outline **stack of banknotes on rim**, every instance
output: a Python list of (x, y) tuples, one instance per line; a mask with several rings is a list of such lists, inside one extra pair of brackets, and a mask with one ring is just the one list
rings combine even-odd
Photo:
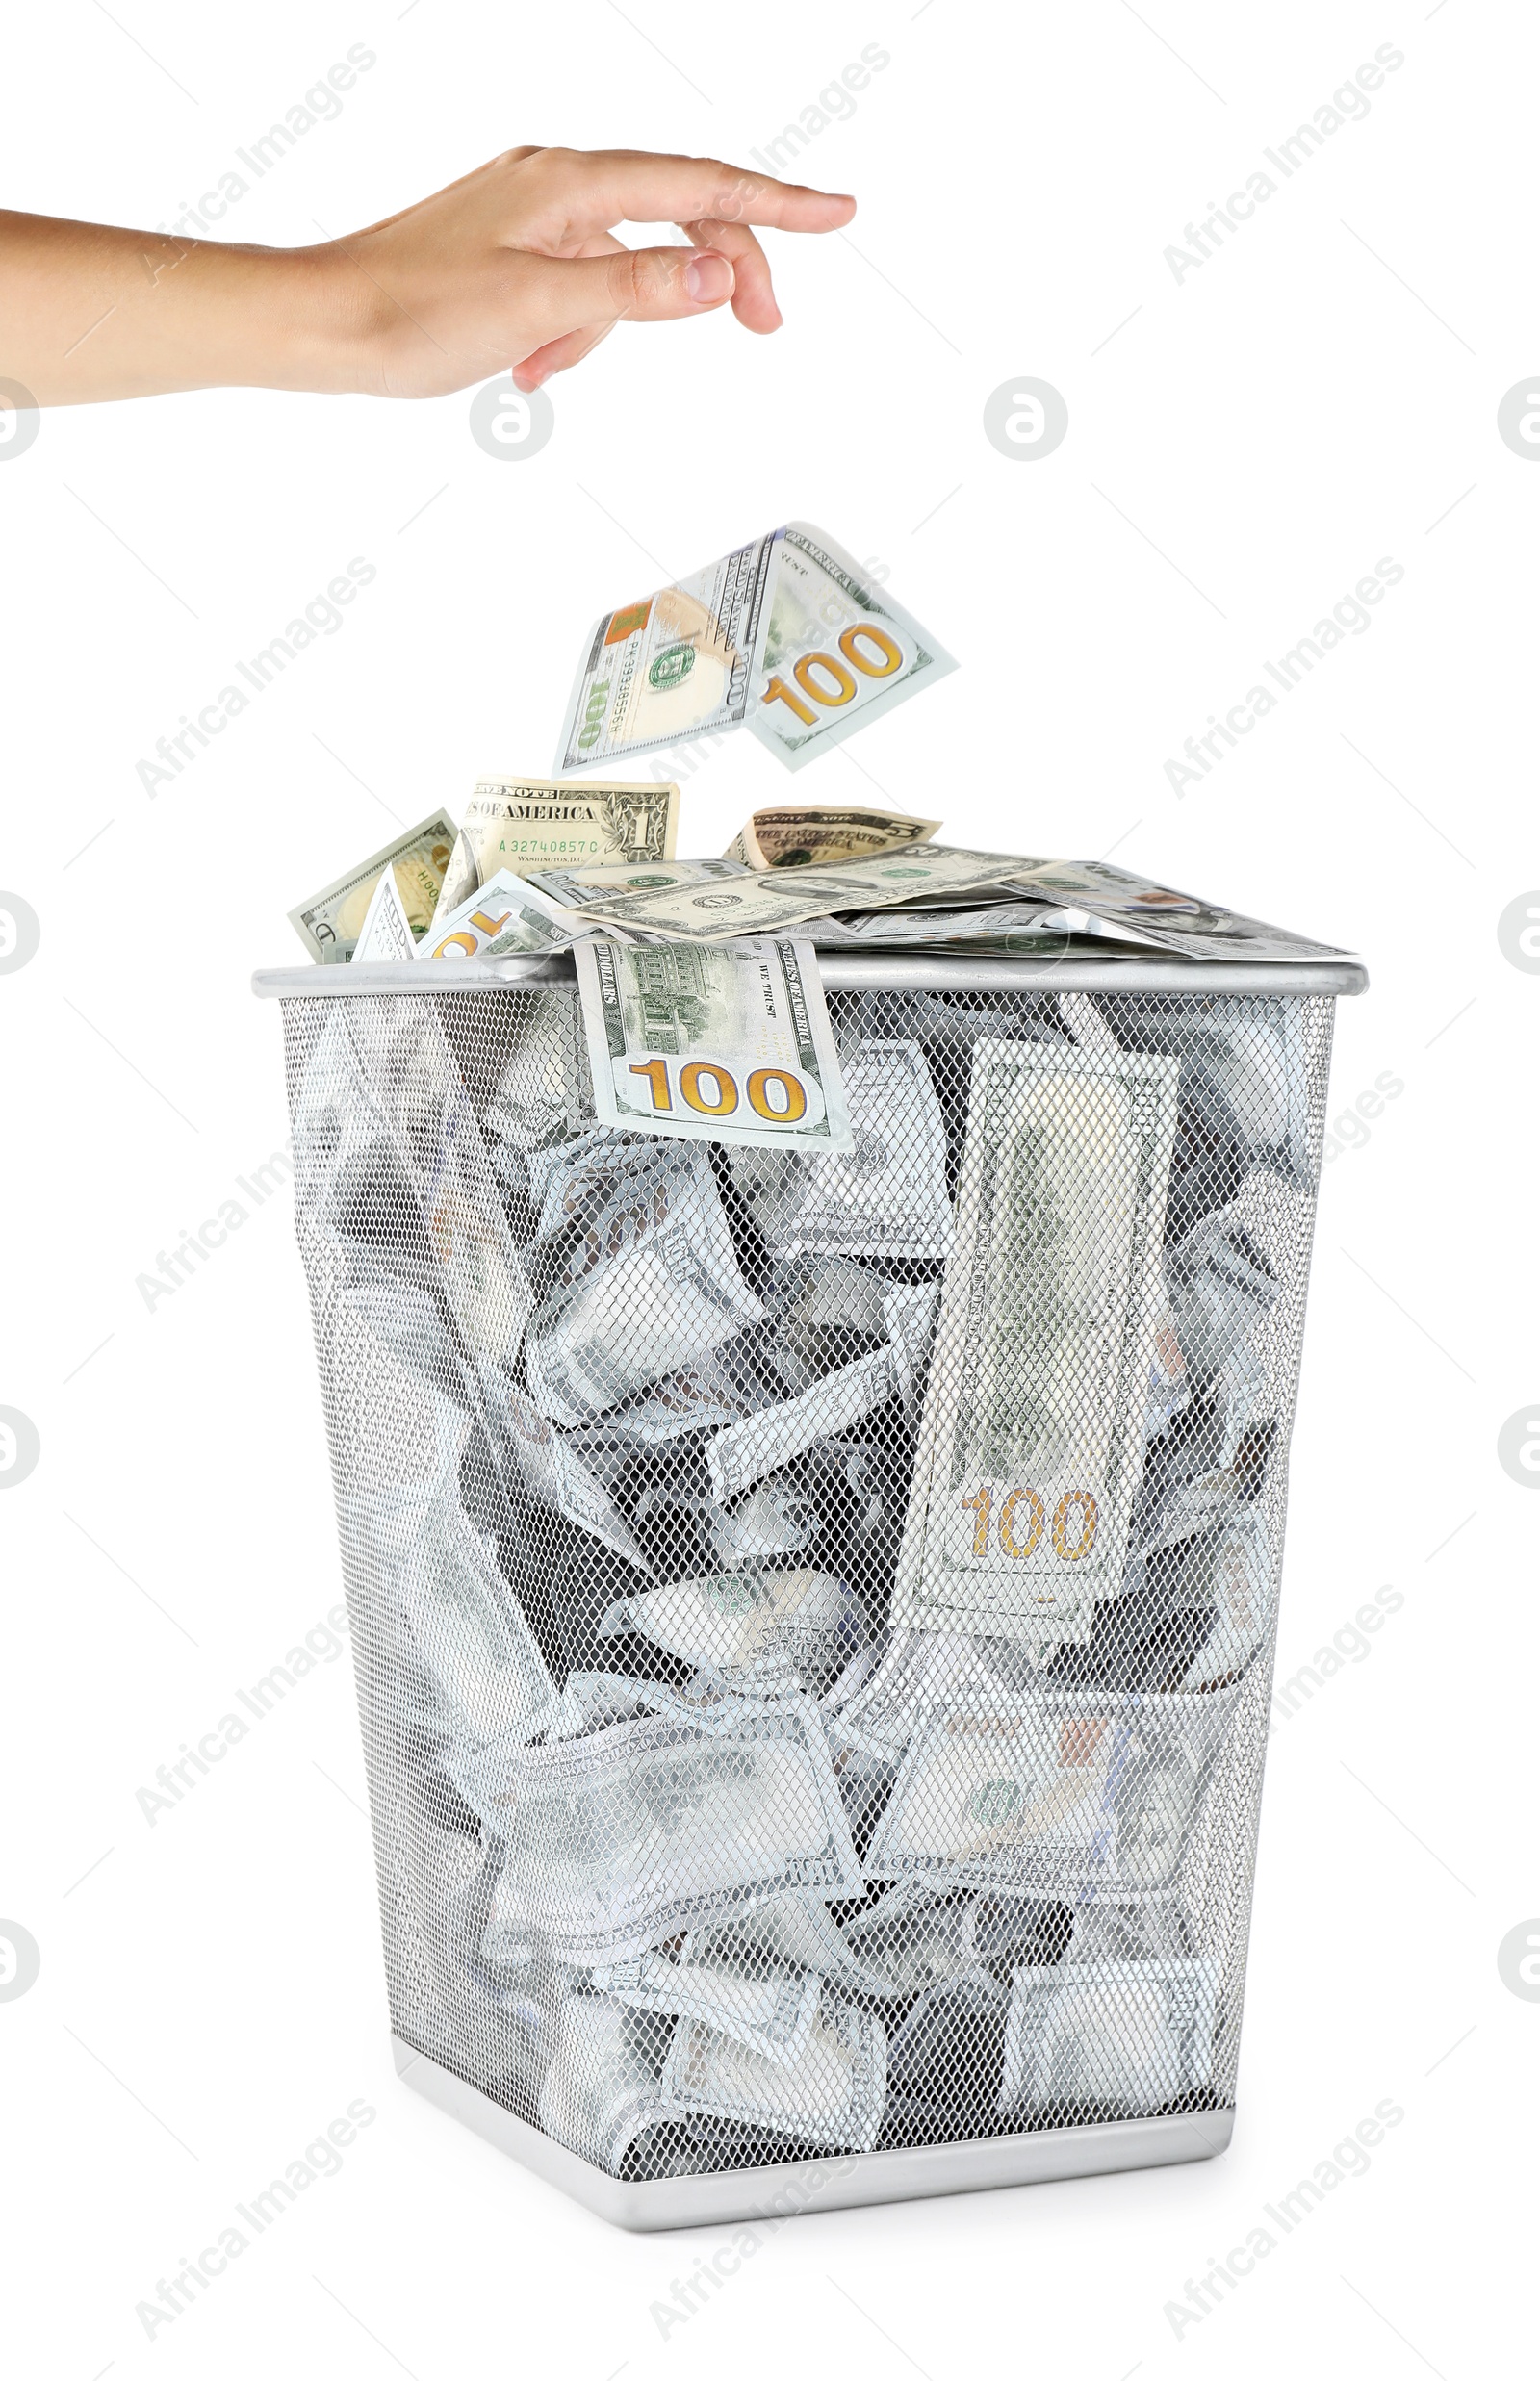
[[(759, 810), (720, 858), (679, 859), (673, 784), (494, 780), (300, 905), (293, 919), (317, 959), (354, 966), (433, 960), (424, 991), (453, 990), (453, 961), (542, 958), (461, 1000), (321, 1001), (295, 1105), (300, 1237), (329, 1267), (328, 1315), (391, 1368), (396, 1462), (365, 1479), (339, 1454), (345, 1550), (385, 1651), (369, 1682), (416, 1811), (416, 1893), (454, 2058), (561, 2143), (613, 2172), (644, 2176), (1194, 2109), (1212, 2099), (1225, 1976), (1182, 1887), (1194, 1856), (1245, 1867), (1247, 1820), (1206, 1816), (1272, 1615), (1282, 1459), (1315, 1162), (1307, 1004), (1287, 995), (1173, 999), (1034, 982), (1030, 990), (823, 989), (827, 947), (1310, 960), (1323, 949), (1115, 868), (943, 848), (930, 820), (828, 806)], [(593, 717), (603, 636), (573, 714)]]

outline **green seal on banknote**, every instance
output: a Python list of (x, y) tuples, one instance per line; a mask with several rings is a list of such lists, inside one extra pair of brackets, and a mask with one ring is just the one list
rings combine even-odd
[(648, 672), (649, 683), (655, 688), (668, 688), (679, 684), (688, 676), (696, 657), (694, 648), (683, 643), (669, 648), (655, 657)]

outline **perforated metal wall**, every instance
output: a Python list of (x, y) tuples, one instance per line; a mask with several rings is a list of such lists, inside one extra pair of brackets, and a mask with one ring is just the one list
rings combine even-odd
[(1233, 2094), (1294, 1404), (1330, 1047), (1329, 999), (899, 990), (830, 992), (858, 1139), (851, 1158), (810, 1160), (596, 1131), (572, 988), (284, 1000), (299, 1235), (312, 1298), (355, 1651), (395, 2032), (497, 2101), (608, 2172), (641, 2179), (1228, 2105)]

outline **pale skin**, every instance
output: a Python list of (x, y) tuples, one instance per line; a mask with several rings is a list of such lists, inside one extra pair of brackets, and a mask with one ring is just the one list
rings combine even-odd
[[(505, 371), (526, 392), (578, 362), (619, 322), (668, 322), (730, 307), (744, 329), (768, 335), (783, 321), (757, 227), (802, 233), (833, 232), (852, 219), (854, 199), (790, 185), (716, 161), (637, 152), (526, 147), (505, 152), (432, 196), (361, 231), (310, 247), (283, 250), (154, 234), (0, 211), (0, 378), (19, 383), (39, 406), (65, 405), (227, 385), (415, 398), (445, 395)], [(690, 244), (629, 249), (613, 231), (622, 223), (677, 223)]]

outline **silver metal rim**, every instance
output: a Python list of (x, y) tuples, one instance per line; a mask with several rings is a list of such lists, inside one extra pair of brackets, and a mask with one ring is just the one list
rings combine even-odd
[[(838, 989), (975, 989), (1049, 994), (1061, 989), (1120, 993), (1354, 996), (1368, 989), (1369, 976), (1362, 960), (1349, 957), (1311, 962), (1193, 960), (1170, 957), (1109, 960), (1076, 954), (1050, 960), (945, 954), (873, 954), (829, 949), (819, 953), (820, 973), (825, 986)], [(258, 998), (363, 997), (571, 985), (576, 975), (570, 956), (444, 960), (390, 963), (308, 965), (256, 971), (250, 982)]]
[(605, 2220), (631, 2231), (660, 2231), (709, 2224), (780, 2221), (788, 2215), (1199, 2161), (1220, 2154), (1229, 2146), (1235, 2112), (1225, 2109), (912, 2149), (798, 2161), (769, 2167), (629, 2183), (605, 2174), (515, 2115), (393, 2034), (392, 2045), (398, 2075), (423, 2096)]

